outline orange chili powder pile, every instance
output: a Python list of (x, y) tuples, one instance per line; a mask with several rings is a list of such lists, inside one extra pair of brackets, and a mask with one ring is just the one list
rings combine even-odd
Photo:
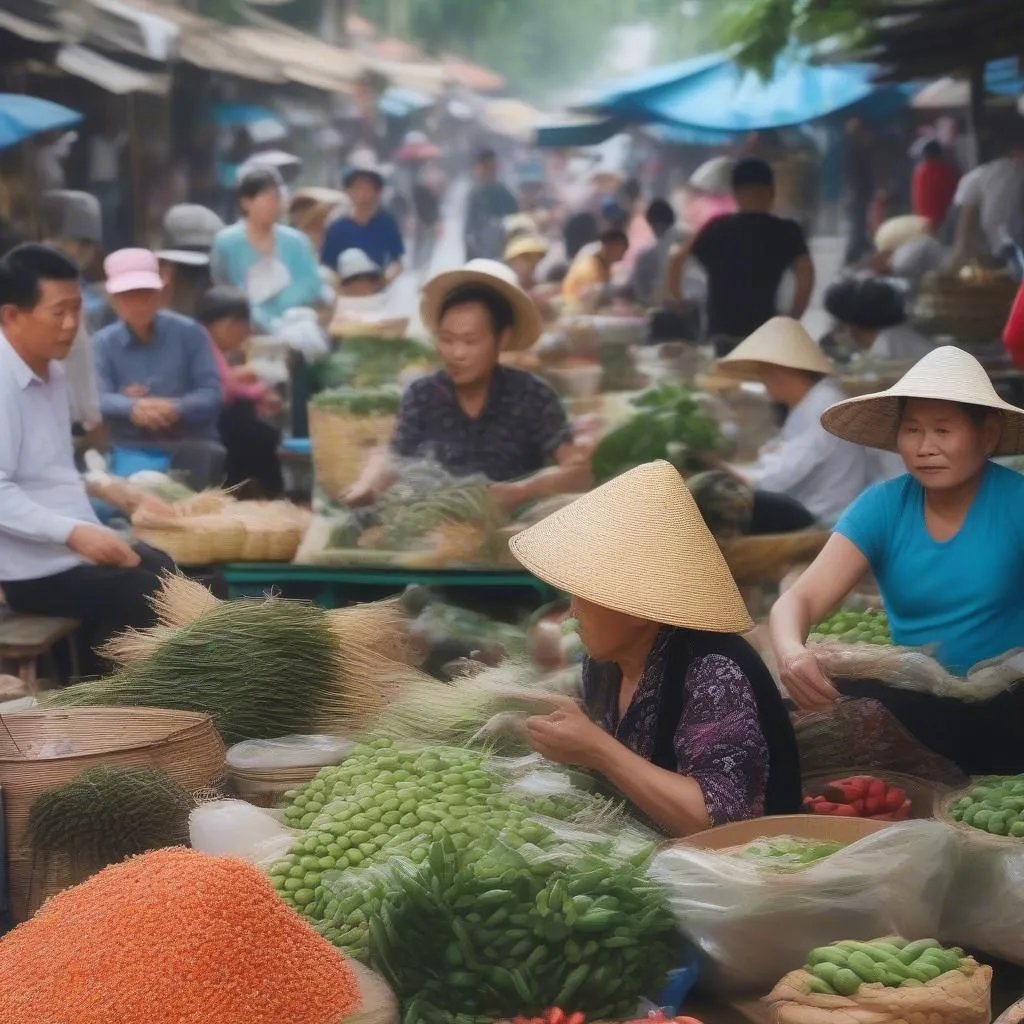
[(141, 855), (109, 868), (54, 897), (31, 919), (0, 940), (0, 1024), (337, 1024), (360, 1007), (360, 992), (351, 965), (282, 901), (258, 869), (232, 858), (213, 857), (185, 849), (167, 849)]

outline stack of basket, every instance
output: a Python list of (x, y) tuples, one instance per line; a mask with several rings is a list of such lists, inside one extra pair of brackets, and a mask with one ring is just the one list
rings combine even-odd
[(13, 921), (24, 921), (49, 897), (72, 882), (59, 865), (36, 863), (25, 833), (33, 800), (99, 765), (145, 768), (161, 770), (192, 793), (218, 786), (224, 774), (225, 749), (208, 715), (188, 712), (133, 708), (82, 708), (55, 710), (34, 710), (4, 716), (4, 729), (0, 731), (0, 781), (8, 853), (10, 908)]
[(1017, 285), (1007, 272), (967, 266), (957, 275), (930, 275), (923, 281), (913, 309), (913, 318), (916, 325), (930, 334), (951, 336), (961, 347), (988, 346), (1000, 338), (1016, 295)]

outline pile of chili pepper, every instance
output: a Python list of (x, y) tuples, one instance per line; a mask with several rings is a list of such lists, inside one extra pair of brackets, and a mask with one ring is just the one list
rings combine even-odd
[(883, 821), (903, 821), (910, 817), (911, 802), (904, 790), (896, 785), (887, 784), (884, 780), (870, 776), (854, 776), (829, 783), (822, 794), (805, 797), (804, 802), (804, 811), (814, 814), (865, 818)]

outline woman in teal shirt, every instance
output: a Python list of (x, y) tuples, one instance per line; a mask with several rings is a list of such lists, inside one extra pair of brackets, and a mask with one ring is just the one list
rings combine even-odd
[(273, 322), (291, 309), (298, 307), (315, 307), (321, 302), (322, 288), (317, 257), (308, 238), (300, 232), (280, 223), (282, 180), (274, 169), (257, 167), (243, 175), (237, 186), (242, 219), (216, 235), (211, 253), (211, 275), (215, 284), (232, 286), (244, 292), (250, 302), (254, 322), (261, 331), (269, 331)]
[[(837, 606), (869, 570), (875, 572), (896, 644), (928, 648), (950, 673), (963, 676), (973, 665), (1024, 645), (1024, 476), (991, 461), (992, 456), (1024, 453), (1024, 412), (1000, 400), (978, 360), (957, 347), (945, 346), (928, 353), (889, 391), (842, 401), (825, 411), (821, 421), (828, 431), (851, 442), (900, 453), (908, 473), (868, 489), (845, 511), (822, 553), (772, 610), (771, 632), (783, 683), (796, 704), (805, 708), (831, 703), (841, 695), (804, 645), (810, 628)], [(1024, 771), (1024, 744), (1020, 740), (1024, 711), (1024, 687), (1008, 691), (988, 702), (965, 702), (868, 683), (843, 683), (843, 693), (878, 698), (927, 747), (957, 763), (968, 774)]]

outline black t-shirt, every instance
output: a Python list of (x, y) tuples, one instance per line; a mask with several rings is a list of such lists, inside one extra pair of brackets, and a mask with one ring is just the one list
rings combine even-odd
[(766, 213), (740, 212), (717, 217), (707, 223), (695, 240), (693, 253), (707, 271), (709, 334), (744, 338), (777, 314), (776, 294), (784, 274), (797, 258), (808, 251), (804, 234), (796, 222)]

